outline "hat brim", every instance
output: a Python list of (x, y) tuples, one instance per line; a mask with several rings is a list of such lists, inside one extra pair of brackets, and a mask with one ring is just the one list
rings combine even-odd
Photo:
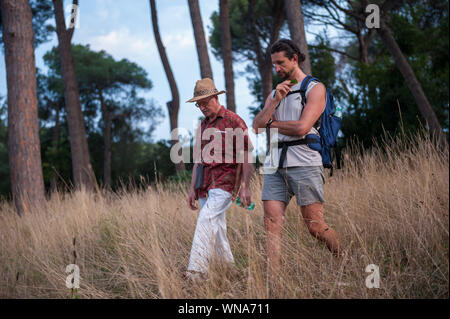
[(198, 101), (206, 98), (209, 97), (225, 93), (227, 92), (223, 90), (222, 91), (214, 93), (194, 97), (187, 101), (186, 102), (186, 103), (190, 103)]

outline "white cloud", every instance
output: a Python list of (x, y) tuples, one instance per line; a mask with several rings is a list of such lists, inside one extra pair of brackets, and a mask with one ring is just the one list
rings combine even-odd
[(194, 48), (194, 39), (191, 31), (185, 31), (181, 33), (179, 33), (169, 34), (163, 37), (163, 42), (165, 46), (171, 48), (175, 49)]
[[(92, 37), (89, 42), (93, 50), (104, 50), (116, 57), (131, 57), (140, 58), (147, 57), (152, 54), (157, 54), (157, 49), (153, 34), (149, 32), (145, 34), (134, 34), (127, 26), (119, 29), (113, 30), (106, 34)], [(194, 49), (194, 39), (191, 30), (185, 30), (187, 31), (165, 34), (162, 40), (164, 45), (168, 51), (175, 52), (186, 49)]]
[(104, 50), (116, 57), (125, 57), (140, 56), (138, 57), (148, 56), (150, 52), (155, 52), (156, 48), (153, 40), (148, 35), (143, 35), (133, 34), (127, 27), (111, 31), (107, 34), (93, 37), (89, 42), (93, 50)]

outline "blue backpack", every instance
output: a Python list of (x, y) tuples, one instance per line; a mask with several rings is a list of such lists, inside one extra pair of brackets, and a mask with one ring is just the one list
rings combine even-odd
[[(334, 105), (334, 99), (331, 92), (327, 87), (326, 92), (326, 106), (320, 118), (314, 125), (315, 128), (319, 127), (319, 137), (315, 134), (307, 134), (304, 139), (294, 141), (284, 142), (280, 142), (278, 146), (279, 148), (283, 148), (280, 157), (279, 167), (282, 167), (288, 147), (294, 145), (307, 144), (312, 149), (320, 152), (322, 159), (323, 167), (331, 169), (330, 175), (331, 177), (333, 171), (332, 158), (332, 148), (336, 145), (337, 136), (341, 126), (342, 118), (341, 120), (342, 113), (341, 108)], [(289, 92), (288, 94), (300, 93), (302, 98), (302, 106), (304, 107), (306, 103), (306, 89), (311, 81), (321, 82), (310, 75), (307, 75), (302, 82), (299, 90)]]

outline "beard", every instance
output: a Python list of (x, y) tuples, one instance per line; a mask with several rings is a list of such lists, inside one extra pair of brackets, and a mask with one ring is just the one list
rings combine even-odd
[(288, 80), (291, 76), (293, 72), (293, 69), (290, 70), (286, 72), (283, 72), (283, 71), (277, 74), (284, 80)]

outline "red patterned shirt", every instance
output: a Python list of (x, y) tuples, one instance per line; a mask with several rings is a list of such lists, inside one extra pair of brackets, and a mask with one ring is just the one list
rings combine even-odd
[(219, 188), (231, 193), (233, 192), (236, 176), (236, 171), (238, 163), (242, 163), (243, 155), (237, 155), (243, 151), (252, 151), (253, 147), (248, 137), (247, 127), (244, 121), (238, 115), (222, 106), (216, 118), (211, 123), (207, 117), (201, 123), (201, 146), (202, 162), (204, 166), (202, 187), (196, 190), (198, 198), (205, 197), (209, 189)]

